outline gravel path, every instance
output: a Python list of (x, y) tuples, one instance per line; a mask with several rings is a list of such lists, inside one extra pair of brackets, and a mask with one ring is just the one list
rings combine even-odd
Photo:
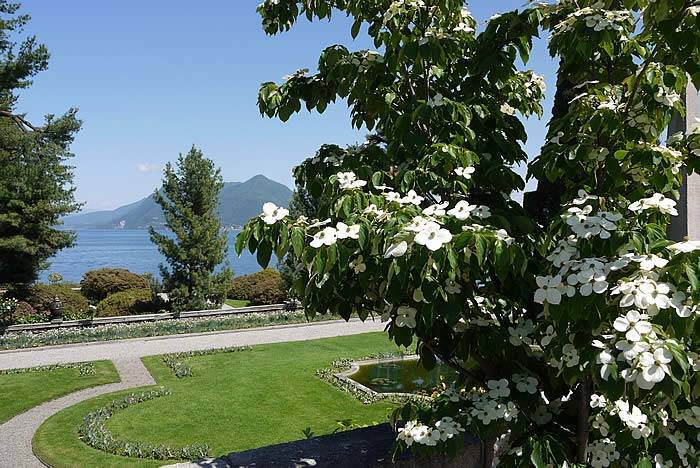
[(112, 360), (121, 378), (121, 382), (85, 389), (45, 403), (31, 409), (0, 425), (0, 467), (34, 468), (44, 466), (34, 455), (32, 449), (32, 439), (35, 432), (46, 419), (63, 409), (67, 408), (85, 400), (104, 394), (118, 391), (124, 389), (156, 384), (154, 380), (139, 358), (120, 358)]
[(362, 322), (356, 319), (347, 322), (340, 320), (320, 323), (287, 325), (262, 328), (184, 335), (177, 335), (116, 341), (54, 346), (29, 349), (0, 351), (0, 369), (23, 368), (62, 363), (102, 360), (112, 360), (119, 373), (122, 382), (82, 390), (35, 407), (0, 425), (0, 468), (12, 467), (31, 468), (45, 466), (33, 455), (31, 444), (34, 433), (45, 420), (61, 410), (96, 396), (124, 389), (154, 384), (155, 382), (141, 361), (141, 357), (166, 353), (282, 342), (310, 340), (320, 338), (350, 335), (383, 330), (384, 325), (378, 321)]

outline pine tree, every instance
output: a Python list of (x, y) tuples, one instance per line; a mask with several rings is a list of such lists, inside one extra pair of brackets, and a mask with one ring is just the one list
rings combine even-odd
[(221, 174), (212, 161), (204, 157), (203, 153), (193, 146), (187, 155), (180, 154), (175, 169), (170, 163), (166, 164), (162, 190), (154, 192), (154, 199), (162, 208), (169, 233), (159, 233), (153, 227), (149, 228), (151, 239), (166, 258), (169, 268), (164, 265), (160, 265), (165, 287), (171, 291), (171, 302), (175, 310), (192, 310), (206, 308), (211, 305), (207, 301), (219, 304), (224, 300), (233, 273), (227, 268), (217, 272), (217, 267), (225, 261), (227, 250), (227, 236), (222, 230), (217, 213), (219, 194), (223, 186)]
[(39, 271), (47, 267), (47, 260), (60, 250), (74, 244), (73, 232), (56, 229), (61, 217), (79, 209), (80, 205), (75, 202), (72, 169), (66, 161), (73, 156), (68, 149), (82, 123), (76, 118), (76, 109), (71, 109), (62, 116), (47, 115), (43, 123), (34, 125), (16, 110), (19, 91), (29, 87), (34, 76), (48, 67), (49, 53), (44, 45), (38, 44), (35, 37), (29, 37), (18, 43), (14, 41), (30, 19), (28, 15), (17, 15), (20, 5), (0, 0), (0, 283), (20, 289), (35, 280)]

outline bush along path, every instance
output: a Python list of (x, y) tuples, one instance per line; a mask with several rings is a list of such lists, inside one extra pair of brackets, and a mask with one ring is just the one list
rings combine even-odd
[[(0, 467), (15, 466), (31, 468), (44, 466), (34, 455), (32, 449), (32, 438), (39, 426), (47, 419), (61, 410), (93, 397), (126, 389), (151, 385), (156, 383), (140, 359), (144, 356), (269, 343), (310, 340), (318, 338), (351, 335), (383, 330), (383, 324), (378, 321), (366, 321), (353, 320), (347, 323), (340, 321), (291, 326), (284, 326), (210, 334), (179, 336), (53, 347), (0, 352), (0, 369), (16, 368), (19, 361), (23, 367), (29, 367), (104, 359), (112, 360), (120, 375), (121, 382), (82, 390), (43, 404), (17, 416), (0, 426)], [(91, 356), (103, 356), (98, 359)]]

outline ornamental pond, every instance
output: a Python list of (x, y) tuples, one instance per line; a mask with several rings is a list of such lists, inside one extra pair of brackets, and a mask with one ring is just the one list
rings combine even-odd
[(402, 358), (382, 359), (357, 362), (350, 373), (345, 374), (347, 378), (377, 393), (415, 393), (429, 391), (443, 381), (449, 383), (456, 379), (457, 373), (446, 364), (438, 362), (432, 370), (426, 370), (414, 355)]

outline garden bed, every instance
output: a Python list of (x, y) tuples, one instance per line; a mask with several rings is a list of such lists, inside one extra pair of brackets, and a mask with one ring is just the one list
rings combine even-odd
[(325, 321), (338, 319), (338, 316), (318, 316), (308, 321), (304, 311), (298, 310), (291, 312), (279, 311), (267, 312), (229, 313), (225, 315), (216, 314), (208, 316), (192, 318), (179, 318), (146, 322), (106, 324), (97, 326), (60, 328), (43, 331), (32, 331), (6, 332), (0, 335), (0, 349), (12, 349), (64, 344), (115, 340), (146, 337), (243, 329), (266, 326)]
[[(359, 426), (384, 422), (394, 406), (386, 401), (366, 405), (317, 378), (314, 371), (343, 356), (355, 359), (367, 356), (400, 351), (381, 333), (366, 334), (301, 342), (283, 343), (200, 353), (146, 357), (144, 362), (156, 380), (169, 394), (150, 399), (125, 407), (123, 397), (157, 388), (151, 387), (98, 397), (59, 412), (42, 425), (33, 441), (34, 450), (45, 463), (55, 467), (74, 466), (160, 466), (166, 463), (111, 454), (88, 446), (80, 440), (79, 429), (89, 413), (100, 415), (103, 408), (121, 408), (110, 412), (109, 420), (100, 422), (103, 435), (109, 433), (114, 440), (128, 442), (130, 447), (150, 448), (166, 446), (175, 449), (200, 444), (209, 448), (211, 456), (304, 438), (304, 432), (320, 435)], [(178, 377), (173, 369), (172, 360), (185, 363), (192, 371)], [(126, 445), (120, 442), (118, 448)]]

